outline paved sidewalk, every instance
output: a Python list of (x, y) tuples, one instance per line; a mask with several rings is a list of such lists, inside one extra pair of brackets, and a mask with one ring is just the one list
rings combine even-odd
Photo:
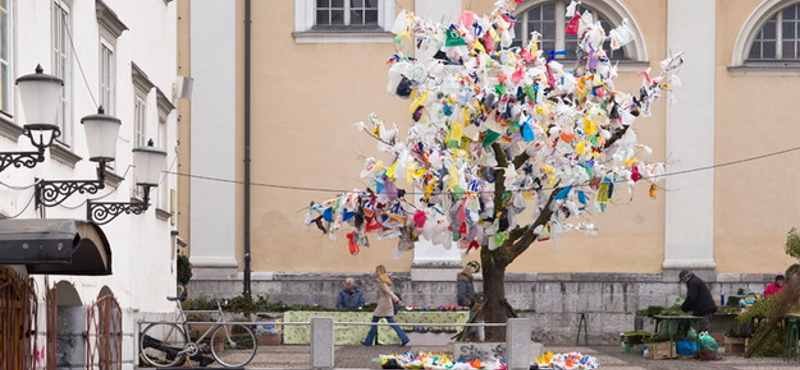
[[(545, 346), (545, 350), (559, 353), (576, 351), (597, 357), (601, 369), (606, 370), (693, 370), (698, 369), (723, 370), (800, 370), (800, 362), (789, 362), (780, 358), (768, 358), (748, 359), (735, 355), (723, 355), (720, 361), (703, 362), (698, 360), (648, 360), (636, 354), (619, 353), (619, 346)], [(407, 350), (412, 351), (440, 351), (449, 352), (449, 347), (414, 346), (407, 347), (390, 346), (336, 346), (335, 351), (335, 365), (337, 369), (377, 369), (381, 368), (372, 360), (383, 354), (395, 353)], [(247, 368), (252, 369), (310, 369), (310, 345), (281, 345), (279, 346), (261, 346), (255, 359)]]

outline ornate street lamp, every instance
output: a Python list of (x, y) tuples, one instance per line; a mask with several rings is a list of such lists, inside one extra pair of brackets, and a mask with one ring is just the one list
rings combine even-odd
[(140, 214), (146, 211), (149, 207), (149, 202), (150, 188), (158, 186), (160, 174), (166, 160), (167, 154), (166, 152), (153, 146), (153, 141), (151, 138), (146, 146), (133, 149), (133, 158), (135, 170), (136, 185), (142, 187), (143, 195), (143, 200), (135, 202), (92, 202), (90, 199), (87, 205), (87, 219), (94, 222), (99, 225), (107, 224), (121, 214)]
[(99, 107), (97, 114), (84, 117), (81, 122), (84, 126), (90, 156), (88, 160), (98, 163), (97, 174), (97, 180), (39, 181), (36, 185), (36, 207), (52, 207), (60, 204), (76, 192), (82, 194), (94, 194), (105, 187), (105, 171), (106, 163), (115, 160), (116, 143), (121, 122), (118, 118), (104, 114), (103, 108)]
[(27, 124), (23, 125), (23, 135), (27, 136), (37, 151), (17, 152), (0, 152), (0, 172), (11, 166), (18, 168), (23, 167), (32, 168), (45, 160), (44, 153), (46, 148), (50, 147), (61, 134), (59, 127), (55, 124), (60, 102), (60, 95), (63, 84), (62, 80), (52, 75), (44, 74), (41, 66), (37, 65), (35, 73), (19, 77), (16, 81), (19, 90), (21, 101)]

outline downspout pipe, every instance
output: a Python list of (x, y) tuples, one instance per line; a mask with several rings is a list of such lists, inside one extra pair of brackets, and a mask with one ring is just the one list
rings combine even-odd
[(245, 0), (245, 17), (244, 54), (244, 167), (244, 260), (243, 283), (243, 294), (251, 294), (251, 181), (251, 25), (252, 21), (251, 16), (251, 0)]

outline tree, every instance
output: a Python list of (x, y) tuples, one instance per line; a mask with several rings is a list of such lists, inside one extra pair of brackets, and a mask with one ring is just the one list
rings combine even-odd
[[(642, 87), (636, 95), (615, 91), (613, 82), (618, 74), (602, 47), (607, 40), (616, 49), (631, 41), (633, 34), (625, 23), (606, 34), (590, 13), (576, 14), (574, 2), (568, 9), (569, 25), (566, 31), (578, 34), (579, 60), (571, 71), (557, 61), (561, 52), (539, 50), (539, 33), (533, 32), (528, 45), (514, 46), (513, 1), (500, 0), (491, 14), (481, 16), (466, 10), (455, 24), (447, 26), (430, 23), (403, 10), (396, 19), (394, 29), (397, 53), (390, 58), (388, 92), (412, 101), (409, 110), (412, 120), (405, 139), (400, 138), (398, 127), (388, 125), (371, 113), (368, 125), (359, 121), (357, 128), (378, 140), (378, 150), (391, 156), (390, 162), (368, 157), (361, 175), (367, 182), (367, 190), (350, 192), (321, 203), (312, 203), (305, 223), (314, 223), (333, 239), (344, 224), (351, 226), (348, 246), (352, 255), (369, 244), (368, 233), (377, 233), (379, 239), (399, 237), (398, 250), (411, 250), (415, 239), (424, 238), (445, 247), (455, 242), (465, 254), (477, 250), (483, 266), (484, 314), (487, 322), (506, 322), (504, 279), (507, 266), (536, 242), (566, 231), (594, 232), (593, 225), (578, 221), (576, 215), (592, 208), (604, 212), (615, 188), (646, 180), (649, 184), (652, 198), (658, 190), (654, 182), (665, 173), (663, 164), (640, 159), (651, 153), (650, 148), (637, 142), (631, 127), (638, 117), (650, 115), (650, 105), (679, 80), (674, 75), (683, 61), (678, 54), (661, 63), (663, 72), (653, 79), (644, 71)], [(430, 60), (419, 60), (410, 56), (410, 48), (437, 52)], [(487, 340), (502, 340), (503, 330), (487, 330)], [(527, 222), (525, 212), (534, 216)]]

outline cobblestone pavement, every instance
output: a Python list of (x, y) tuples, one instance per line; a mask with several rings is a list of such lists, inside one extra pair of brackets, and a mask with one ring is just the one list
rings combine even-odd
[[(559, 353), (576, 351), (597, 357), (601, 369), (606, 370), (689, 370), (702, 369), (717, 370), (800, 370), (800, 361), (789, 362), (780, 358), (770, 358), (748, 359), (735, 355), (723, 355), (720, 361), (701, 362), (697, 360), (648, 360), (636, 354), (620, 353), (618, 346), (565, 346), (561, 347), (545, 346), (545, 350)], [(437, 351), (450, 352), (448, 347), (413, 346), (409, 347), (389, 346), (336, 346), (335, 351), (335, 367), (339, 369), (376, 369), (380, 367), (372, 360), (383, 354), (397, 353), (404, 350), (417, 351)], [(255, 359), (248, 365), (247, 369), (310, 369), (310, 345), (281, 345), (279, 346), (261, 346)]]

